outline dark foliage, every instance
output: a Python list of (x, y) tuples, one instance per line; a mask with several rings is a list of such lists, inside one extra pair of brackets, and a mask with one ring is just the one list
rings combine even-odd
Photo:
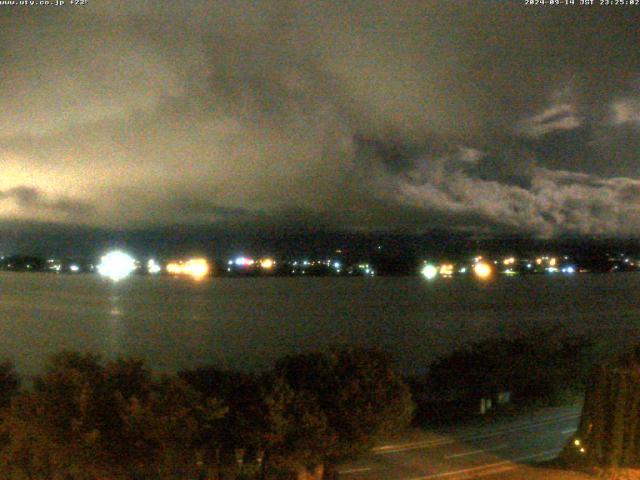
[(315, 353), (286, 357), (276, 364), (275, 374), (282, 376), (294, 391), (314, 399), (326, 416), (328, 424), (335, 433), (336, 440), (331, 452), (333, 459), (352, 454), (370, 445), (381, 435), (389, 431), (406, 425), (411, 420), (414, 410), (414, 405), (409, 389), (401, 378), (392, 369), (392, 363), (387, 353), (377, 350), (350, 349), (326, 354)]
[(407, 388), (393, 371), (388, 357), (383, 352), (350, 350), (328, 354), (312, 354), (288, 357), (279, 362), (275, 370), (260, 376), (204, 368), (156, 377), (139, 361), (129, 359), (106, 362), (96, 355), (67, 351), (53, 356), (42, 374), (36, 378), (31, 389), (18, 393), (18, 380), (10, 364), (3, 364), (0, 373), (4, 410), (0, 423), (0, 478), (48, 480), (216, 478), (220, 473), (240, 478), (288, 478), (292, 475), (321, 478), (327, 461), (362, 448), (386, 431), (405, 425), (410, 418), (413, 405)]
[(20, 385), (20, 379), (16, 372), (12, 363), (8, 361), (0, 363), (0, 410), (8, 407), (13, 397), (18, 393)]
[(514, 401), (525, 402), (551, 400), (568, 389), (582, 389), (594, 357), (594, 345), (588, 338), (567, 336), (556, 329), (548, 329), (513, 338), (490, 339), (475, 343), (464, 349), (458, 350), (434, 363), (430, 368), (426, 380), (426, 389), (433, 398), (442, 401), (454, 399), (460, 401), (485, 397), (494, 397), (498, 392), (509, 391)]

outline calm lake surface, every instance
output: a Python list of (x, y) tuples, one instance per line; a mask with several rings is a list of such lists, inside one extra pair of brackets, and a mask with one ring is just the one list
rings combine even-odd
[(141, 358), (158, 371), (171, 371), (206, 364), (248, 370), (266, 368), (284, 354), (340, 345), (381, 346), (395, 354), (402, 369), (408, 373), (420, 373), (437, 357), (472, 340), (495, 335), (511, 335), (540, 326), (562, 325), (569, 331), (599, 335), (615, 347), (640, 341), (640, 274), (577, 275), (497, 277), (485, 282), (469, 278), (441, 279), (431, 282), (418, 277), (376, 278), (214, 278), (198, 282), (180, 278), (156, 277), (132, 277), (117, 283), (92, 275), (25, 274), (0, 272), (0, 357), (12, 358), (21, 373), (28, 375), (38, 372), (49, 354), (64, 349), (96, 351), (108, 358), (127, 355)]

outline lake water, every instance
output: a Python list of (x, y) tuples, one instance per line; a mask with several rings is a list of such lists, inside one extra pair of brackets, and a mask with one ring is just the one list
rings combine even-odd
[(50, 353), (65, 349), (98, 351), (109, 358), (125, 355), (140, 358), (159, 371), (169, 371), (206, 364), (249, 370), (265, 368), (283, 354), (339, 345), (380, 346), (394, 353), (405, 373), (422, 372), (434, 358), (472, 340), (494, 335), (510, 335), (539, 326), (561, 325), (571, 332), (595, 334), (618, 346), (640, 340), (640, 274), (633, 274), (497, 277), (485, 282), (469, 278), (440, 279), (430, 282), (418, 277), (368, 278), (213, 278), (198, 282), (183, 278), (153, 277), (132, 277), (117, 283), (92, 275), (25, 274), (0, 272), (0, 357), (12, 358), (21, 374), (37, 373)]

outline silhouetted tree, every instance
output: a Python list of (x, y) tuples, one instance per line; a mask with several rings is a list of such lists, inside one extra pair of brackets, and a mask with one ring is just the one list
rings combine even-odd
[(388, 354), (379, 350), (350, 349), (328, 353), (312, 353), (287, 357), (276, 363), (275, 374), (282, 377), (293, 391), (316, 403), (321, 411), (326, 417), (328, 427), (336, 439), (324, 455), (325, 460), (331, 461), (363, 451), (384, 434), (407, 425), (413, 416), (414, 405), (408, 388), (394, 370), (392, 361)]
[(44, 374), (35, 379), (33, 390), (23, 394), (12, 403), (0, 426), (3, 442), (0, 452), (0, 474), (1, 478), (64, 479), (131, 478), (174, 478), (197, 472), (196, 458), (203, 430), (226, 412), (221, 403), (211, 398), (205, 399), (185, 382), (174, 376), (166, 376), (156, 381), (140, 361), (120, 360), (104, 365), (96, 355), (73, 352), (64, 352), (51, 358)]

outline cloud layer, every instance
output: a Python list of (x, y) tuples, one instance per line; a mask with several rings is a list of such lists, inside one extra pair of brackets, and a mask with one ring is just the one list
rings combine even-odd
[(83, 8), (0, 9), (1, 110), (0, 123), (0, 218), (78, 223), (109, 228), (144, 228), (157, 225), (226, 223), (245, 226), (298, 224), (362, 230), (405, 229), (420, 231), (443, 227), (487, 233), (514, 232), (547, 237), (567, 233), (628, 236), (639, 235), (640, 67), (639, 37), (636, 10), (585, 8), (533, 9), (520, 5), (410, 1), (244, 2), (229, 1), (158, 5), (153, 2), (93, 2)]

